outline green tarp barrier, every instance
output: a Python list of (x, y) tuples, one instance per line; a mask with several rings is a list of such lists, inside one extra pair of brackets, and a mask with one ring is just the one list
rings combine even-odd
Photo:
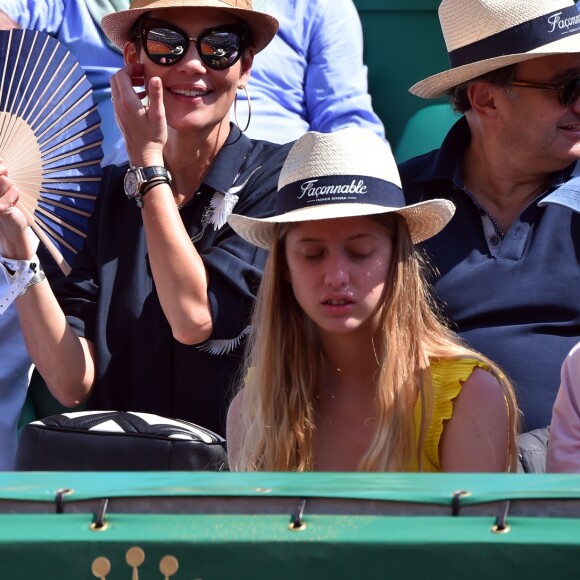
[[(580, 550), (580, 476), (463, 474), (274, 474), (117, 472), (113, 473), (8, 473), (0, 475), (0, 577), (8, 580), (29, 579), (68, 580), (100, 577), (109, 580), (135, 580), (171, 578), (175, 580), (335, 578), (392, 579), (430, 578), (519, 579), (576, 577)], [(290, 530), (292, 520), (303, 530)], [(72, 490), (67, 495), (57, 494), (62, 489)]]

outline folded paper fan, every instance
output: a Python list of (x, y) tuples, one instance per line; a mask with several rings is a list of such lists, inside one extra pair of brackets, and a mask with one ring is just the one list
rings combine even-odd
[(72, 260), (83, 243), (98, 192), (102, 172), (100, 163), (102, 159), (100, 119), (92, 94), (92, 87), (74, 56), (54, 38), (38, 31), (14, 29), (0, 31), (0, 121), (0, 155), (8, 169), (8, 174), (18, 187), (21, 193), (18, 205), (25, 213), (30, 225), (65, 273), (69, 273)]

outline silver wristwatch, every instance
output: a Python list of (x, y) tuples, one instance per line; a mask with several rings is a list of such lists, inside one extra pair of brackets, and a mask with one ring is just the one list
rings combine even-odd
[(159, 183), (166, 183), (171, 184), (171, 176), (168, 170), (162, 166), (150, 166), (146, 167), (133, 167), (128, 169), (124, 179), (124, 190), (128, 199), (134, 199), (139, 207), (143, 207), (142, 198), (145, 193), (149, 190), (148, 185), (155, 185)]

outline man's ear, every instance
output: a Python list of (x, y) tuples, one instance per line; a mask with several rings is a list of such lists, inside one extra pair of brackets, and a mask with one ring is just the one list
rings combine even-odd
[(125, 64), (132, 64), (137, 62), (141, 62), (140, 60), (140, 56), (133, 42), (129, 42), (125, 44), (123, 51)]
[(484, 81), (475, 81), (470, 83), (467, 89), (467, 94), (472, 108), (478, 115), (495, 116), (497, 112), (497, 106), (496, 99), (499, 90), (503, 90), (503, 87)]

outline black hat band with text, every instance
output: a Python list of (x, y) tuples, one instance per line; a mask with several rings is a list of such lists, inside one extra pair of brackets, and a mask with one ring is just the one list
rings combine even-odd
[(512, 54), (527, 53), (537, 48), (557, 41), (567, 36), (580, 33), (580, 14), (575, 6), (536, 18), (482, 39), (469, 45), (454, 50), (448, 53), (451, 67), (457, 67), (475, 62)]
[(402, 190), (392, 183), (371, 176), (341, 175), (333, 175), (314, 178), (289, 184), (279, 190), (276, 200), (276, 214), (281, 214), (320, 204), (352, 203), (380, 205), (396, 208), (404, 207), (405, 203)]

